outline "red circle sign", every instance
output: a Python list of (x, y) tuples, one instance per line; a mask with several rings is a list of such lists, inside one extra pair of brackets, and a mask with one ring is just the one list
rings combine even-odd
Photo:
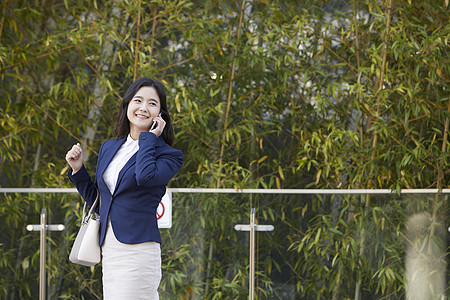
[(159, 206), (156, 213), (157, 217), (157, 220), (161, 219), (163, 217), (165, 210), (164, 204), (161, 202), (160, 201), (160, 205), (162, 208), (162, 212), (160, 213), (158, 213), (159, 209)]

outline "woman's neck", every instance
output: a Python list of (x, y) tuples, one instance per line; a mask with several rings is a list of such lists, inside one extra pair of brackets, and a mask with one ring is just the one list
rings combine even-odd
[(132, 131), (134, 130), (130, 131), (130, 135), (133, 140), (138, 140), (140, 133), (144, 131), (137, 131), (139, 130)]

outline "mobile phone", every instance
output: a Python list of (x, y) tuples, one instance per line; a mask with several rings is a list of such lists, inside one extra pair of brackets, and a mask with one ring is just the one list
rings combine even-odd
[[(158, 125), (156, 121), (154, 120), (153, 119), (153, 123), (150, 129), (150, 131), (154, 130), (157, 126)], [(161, 113), (160, 112), (158, 116), (161, 117)]]
[(155, 121), (153, 121), (153, 123), (150, 129), (150, 131), (154, 130), (156, 128), (157, 122)]

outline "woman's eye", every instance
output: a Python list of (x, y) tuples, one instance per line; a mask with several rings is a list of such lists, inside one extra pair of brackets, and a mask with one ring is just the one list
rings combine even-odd
[(134, 99), (135, 102), (141, 102), (141, 100), (139, 99)]

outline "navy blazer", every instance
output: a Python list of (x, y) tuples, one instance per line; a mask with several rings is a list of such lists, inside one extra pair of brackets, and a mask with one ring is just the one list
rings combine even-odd
[(183, 164), (184, 158), (182, 152), (173, 148), (166, 144), (162, 136), (157, 137), (152, 132), (141, 132), (139, 138), (139, 150), (132, 156), (119, 173), (114, 193), (111, 195), (102, 175), (122, 144), (126, 141), (126, 137), (107, 141), (102, 144), (99, 153), (95, 178), (95, 184), (91, 179), (84, 165), (78, 172), (73, 175), (70, 169), (68, 175), (87, 204), (91, 206), (95, 200), (98, 188), (101, 196), (100, 219), (100, 246), (105, 238), (108, 216), (109, 217), (117, 240), (127, 244), (134, 244), (151, 241), (162, 243), (157, 223), (156, 210), (166, 190), (166, 186)]

